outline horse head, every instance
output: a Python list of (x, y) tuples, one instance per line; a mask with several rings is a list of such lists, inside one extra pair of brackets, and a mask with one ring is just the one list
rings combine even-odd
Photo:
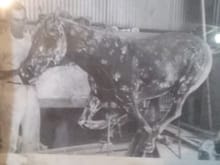
[(35, 33), (33, 37), (33, 40), (32, 45), (27, 58), (21, 65), (19, 69), (19, 74), (24, 83), (28, 84), (34, 79), (40, 75), (47, 69), (54, 66), (58, 65), (62, 60), (66, 54), (67, 48), (67, 44), (65, 32), (63, 23), (60, 17), (55, 14), (52, 14), (47, 17), (39, 24)]

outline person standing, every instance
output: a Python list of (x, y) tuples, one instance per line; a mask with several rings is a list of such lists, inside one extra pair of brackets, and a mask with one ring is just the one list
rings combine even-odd
[[(22, 83), (18, 75), (13, 77), (0, 82), (1, 93), (0, 94), (0, 136), (2, 136), (2, 143), (0, 147), (2, 152), (31, 152), (39, 150), (40, 146), (40, 109), (35, 87), (22, 84)], [(0, 70), (6, 71), (18, 69), (22, 63), (27, 57), (32, 43), (31, 35), (26, 29), (26, 11), (23, 5), (17, 2), (12, 5), (12, 6), (9, 12), (8, 17), (8, 28), (1, 29), (0, 38)]]

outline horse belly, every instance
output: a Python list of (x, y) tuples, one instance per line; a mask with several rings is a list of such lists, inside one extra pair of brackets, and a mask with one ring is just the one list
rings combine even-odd
[[(147, 81), (144, 81), (143, 77), (141, 77), (137, 76), (134, 83), (135, 88), (137, 88), (136, 86), (140, 86), (138, 87), (139, 98), (151, 99), (152, 98), (158, 97), (165, 94), (175, 83), (178, 78), (178, 76), (175, 69), (174, 68), (169, 71), (166, 71), (166, 69), (158, 74), (156, 70), (155, 69), (154, 76), (151, 77), (153, 78)], [(142, 85), (139, 85), (140, 84)]]
[[(166, 59), (167, 60), (151, 59), (150, 61), (148, 57), (148, 61), (141, 59), (138, 60), (141, 61), (135, 70), (136, 70), (133, 77), (133, 87), (139, 94), (139, 98), (144, 98), (149, 99), (153, 98), (158, 97), (166, 93), (171, 87), (175, 85), (176, 81), (181, 77), (180, 72), (181, 69), (185, 67), (186, 66), (180, 65), (176, 65), (176, 63)], [(145, 64), (140, 64), (140, 63), (144, 63)]]

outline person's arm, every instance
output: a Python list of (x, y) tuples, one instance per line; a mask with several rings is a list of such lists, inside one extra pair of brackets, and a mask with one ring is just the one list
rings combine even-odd
[(13, 62), (12, 49), (12, 45), (13, 47), (12, 42), (11, 35), (9, 30), (6, 30), (2, 33), (0, 33), (0, 70), (12, 70), (13, 68)]

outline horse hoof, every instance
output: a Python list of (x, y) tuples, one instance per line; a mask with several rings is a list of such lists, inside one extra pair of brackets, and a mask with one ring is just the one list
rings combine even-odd
[(48, 146), (41, 143), (40, 144), (40, 150), (47, 150), (48, 148)]
[(147, 142), (146, 144), (145, 142), (144, 153), (149, 154), (153, 153), (154, 149), (155, 148), (153, 143), (151, 142)]
[(78, 124), (81, 128), (84, 128), (84, 126), (86, 122), (84, 120), (80, 120), (79, 119)]
[(157, 138), (158, 141), (163, 144), (168, 145), (172, 143), (172, 141), (168, 136), (164, 135), (159, 135)]

